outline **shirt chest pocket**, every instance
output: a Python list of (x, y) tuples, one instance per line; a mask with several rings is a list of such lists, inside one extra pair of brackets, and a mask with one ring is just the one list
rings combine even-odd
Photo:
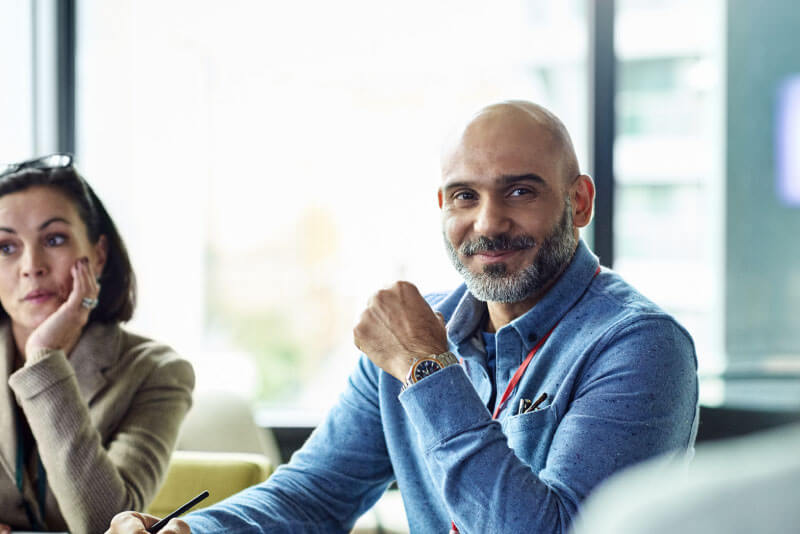
[(509, 445), (514, 451), (517, 457), (525, 463), (529, 465), (534, 472), (538, 472), (544, 468), (548, 452), (557, 424), (555, 413), (551, 406), (529, 413), (511, 416), (503, 422), (503, 430), (507, 437)]

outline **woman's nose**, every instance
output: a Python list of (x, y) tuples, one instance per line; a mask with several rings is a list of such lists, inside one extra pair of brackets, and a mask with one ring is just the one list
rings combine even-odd
[(43, 255), (33, 250), (29, 249), (23, 256), (22, 274), (26, 277), (35, 277), (44, 275), (47, 271), (46, 263), (45, 263)]

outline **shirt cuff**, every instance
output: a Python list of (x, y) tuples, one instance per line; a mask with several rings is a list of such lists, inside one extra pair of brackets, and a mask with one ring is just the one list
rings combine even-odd
[(428, 449), (439, 443), (465, 431), (480, 425), (484, 425), (491, 420), (491, 415), (476, 392), (471, 382), (460, 365), (451, 365), (419, 381), (399, 395), (399, 400), (420, 438), (424, 448)]

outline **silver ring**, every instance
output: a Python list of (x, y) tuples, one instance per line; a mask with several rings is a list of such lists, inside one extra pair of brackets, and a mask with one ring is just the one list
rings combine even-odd
[(85, 308), (90, 310), (95, 308), (98, 304), (99, 300), (95, 298), (92, 298), (84, 297), (81, 302), (81, 306)]

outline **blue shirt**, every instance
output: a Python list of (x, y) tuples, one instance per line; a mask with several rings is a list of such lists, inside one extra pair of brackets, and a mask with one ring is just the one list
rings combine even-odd
[[(494, 381), (496, 374), (496, 338), (494, 333), (482, 332), (482, 336), (485, 347), (486, 355), (486, 366), (490, 381)], [(493, 393), (489, 400), (488, 405), (493, 407), (497, 393), (497, 392), (494, 388)]]
[[(533, 308), (496, 332), (496, 370), (494, 383), (487, 372), (485, 348), (478, 334), (487, 309), (462, 286), (451, 293), (428, 296), (429, 303), (447, 319), (450, 349), (464, 362), (430, 375), (401, 393), (401, 383), (362, 355), (341, 397), (305, 445), (265, 483), (255, 486), (209, 508), (186, 516), (194, 533), (296, 532), (347, 533), (361, 514), (368, 510), (394, 479), (400, 488), (412, 533), (445, 533), (453, 519), (462, 533), (566, 532), (582, 500), (606, 477), (627, 466), (662, 453), (685, 451), (693, 446), (697, 417), (696, 357), (691, 337), (677, 322), (608, 269), (594, 276), (599, 262), (581, 240), (573, 260), (555, 285)], [(509, 380), (537, 340), (555, 326), (551, 336), (539, 350), (497, 421), (493, 419), (486, 406), (495, 389), (498, 402)], [(545, 391), (549, 396), (539, 411), (518, 415), (515, 409), (521, 398), (536, 399)]]

